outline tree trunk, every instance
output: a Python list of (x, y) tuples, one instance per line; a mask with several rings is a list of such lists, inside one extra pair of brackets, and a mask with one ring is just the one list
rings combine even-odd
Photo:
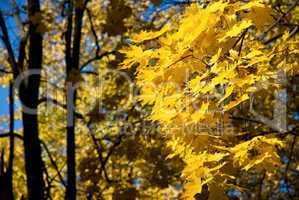
[(76, 92), (76, 83), (70, 77), (74, 76), (73, 72), (78, 71), (79, 73), (80, 49), (82, 29), (82, 20), (84, 11), (84, 7), (76, 6), (75, 11), (75, 23), (73, 41), (73, 48), (71, 48), (72, 36), (72, 20), (73, 6), (70, 2), (68, 17), (68, 22), (66, 36), (66, 63), (67, 81), (66, 85), (67, 89), (67, 147), (67, 179), (66, 200), (76, 200), (76, 169), (75, 138), (75, 126)]
[[(38, 104), (39, 91), (40, 81), (40, 74), (34, 74), (26, 77), (20, 88), (20, 98), (23, 104), (22, 111), (23, 128), (24, 140), (25, 162), (25, 168), (27, 176), (27, 180), (28, 200), (40, 200), (44, 199), (43, 193), (44, 189), (43, 173), (42, 164), (41, 148), (39, 139), (38, 122), (38, 116), (37, 112)], [(29, 20), (29, 62), (28, 66), (29, 72), (32, 70), (42, 70), (42, 58), (43, 52), (42, 41), (43, 43), (42, 33), (38, 32), (37, 29), (38, 23)], [(40, 5), (39, 0), (28, 0), (28, 19), (30, 19), (34, 16), (40, 12)], [(29, 113), (26, 107), (36, 111), (36, 113)]]
[(14, 92), (13, 83), (11, 82), (9, 86), (9, 111), (10, 115), (9, 132), (10, 137), (9, 138), (10, 144), (9, 157), (7, 173), (8, 179), (8, 200), (14, 200), (13, 189), (13, 170), (14, 152), (14, 148), (15, 144), (14, 139)]

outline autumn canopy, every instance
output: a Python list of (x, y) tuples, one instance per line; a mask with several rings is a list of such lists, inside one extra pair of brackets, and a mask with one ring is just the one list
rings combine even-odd
[[(210, 1), (165, 0), (161, 1), (108, 0), (45, 0), (11, 1), (0, 9), (0, 84), (9, 91), (8, 102), (2, 105), (9, 107), (9, 112), (4, 113), (0, 119), (5, 128), (0, 133), (0, 199), (58, 200), (62, 199), (71, 200), (79, 199), (96, 200), (173, 199), (208, 200), (249, 199), (262, 200), (299, 199), (299, 122), (299, 2), (292, 0), (260, 0), (240, 1), (236, 0)], [(15, 26), (18, 33), (14, 33), (11, 26)]]

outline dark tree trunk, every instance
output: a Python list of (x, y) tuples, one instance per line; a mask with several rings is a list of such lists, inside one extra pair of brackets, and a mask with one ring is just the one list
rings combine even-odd
[(9, 190), (8, 180), (8, 176), (6, 172), (5, 171), (4, 155), (4, 151), (3, 149), (0, 153), (0, 199), (9, 199), (9, 194), (8, 190)]
[[(67, 177), (66, 200), (76, 200), (76, 155), (75, 151), (76, 147), (75, 142), (75, 126), (76, 92), (76, 82), (69, 77), (74, 77), (73, 71), (79, 71), (80, 51), (82, 24), (82, 20), (84, 11), (84, 7), (75, 7), (75, 25), (74, 29), (73, 40), (72, 40), (72, 30), (73, 6), (70, 1), (68, 16), (68, 22), (66, 34), (66, 50), (65, 48), (66, 56), (66, 63), (67, 81), (66, 85), (67, 89), (67, 142)], [(73, 45), (71, 45), (72, 42), (73, 41)]]
[[(44, 189), (43, 173), (42, 164), (41, 148), (39, 139), (38, 122), (38, 116), (37, 112), (38, 104), (39, 91), (40, 81), (40, 74), (36, 74), (25, 77), (20, 89), (20, 98), (23, 104), (22, 112), (23, 126), (24, 141), (25, 161), (25, 168), (27, 176), (27, 180), (28, 200), (40, 200), (44, 199), (43, 193)], [(42, 60), (43, 50), (42, 43), (43, 39), (42, 37), (42, 33), (38, 32), (37, 29), (38, 23), (29, 20), (29, 62), (28, 66), (29, 72), (32, 70), (42, 70)], [(28, 0), (28, 17), (30, 20), (34, 16), (40, 12), (40, 5), (39, 0)], [(36, 111), (36, 113), (29, 113), (26, 107)]]
[[(67, 182), (65, 198), (69, 200), (75, 199), (76, 193), (76, 175), (75, 164), (76, 166), (75, 159), (75, 144), (74, 123), (75, 121), (71, 115), (72, 113), (70, 107), (69, 109), (69, 104), (74, 102), (73, 101), (69, 102), (70, 101), (69, 96), (71, 86), (67, 83), (66, 88), (67, 86), (67, 106), (68, 104), (67, 111), (67, 134), (66, 138), (67, 146)], [(72, 35), (73, 13), (73, 8), (72, 1), (70, 1), (69, 4), (69, 9), (67, 15), (68, 16), (67, 21), (67, 30), (65, 34), (66, 45), (65, 50), (66, 73), (68, 78), (72, 68), (72, 47), (71, 43)], [(73, 123), (72, 126), (69, 124)]]
[[(42, 163), (41, 150), (38, 132), (38, 118), (37, 113), (29, 113), (26, 107), (36, 111), (37, 112), (40, 80), (40, 75), (36, 74), (23, 78), (22, 82), (19, 89), (19, 96), (22, 103), (23, 136), (25, 159), (25, 167), (27, 178), (27, 182), (28, 200), (44, 200), (43, 193), (44, 187)], [(42, 43), (43, 39), (41, 33), (37, 31), (38, 22), (30, 20), (40, 12), (40, 5), (39, 0), (28, 0), (29, 37), (29, 53), (28, 70), (41, 70), (42, 66)], [(27, 37), (22, 40), (20, 44), (19, 60), (16, 62), (12, 46), (9, 39), (9, 36), (5, 22), (1, 11), (0, 14), (0, 25), (3, 36), (2, 39), (8, 52), (11, 65), (13, 70), (14, 80), (18, 80), (22, 67), (25, 53)], [(6, 176), (10, 179), (12, 179), (13, 151), (14, 146), (12, 130), (13, 128), (13, 123), (10, 124), (10, 150), (11, 154), (9, 164), (11, 167), (11, 175), (6, 173)], [(6, 184), (7, 188), (12, 188), (12, 183)]]
[(14, 92), (13, 83), (10, 83), (9, 88), (9, 111), (10, 115), (9, 132), (10, 146), (9, 153), (9, 157), (7, 173), (8, 179), (8, 200), (14, 200), (13, 189), (13, 170), (14, 152), (14, 145), (15, 147), (14, 140)]

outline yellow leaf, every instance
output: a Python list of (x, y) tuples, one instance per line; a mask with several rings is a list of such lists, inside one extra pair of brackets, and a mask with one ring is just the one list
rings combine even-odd
[(234, 89), (234, 87), (235, 86), (231, 85), (227, 88), (226, 88), (224, 97), (223, 97), (217, 102), (220, 103), (231, 95)]
[(235, 10), (238, 11), (250, 9), (257, 7), (259, 7), (264, 8), (265, 6), (265, 5), (258, 1), (252, 1), (250, 2), (245, 4), (241, 6), (237, 9)]
[(220, 57), (222, 49), (220, 49), (222, 48), (218, 49), (217, 55), (216, 53), (210, 60), (210, 63), (213, 64), (217, 62)]
[(248, 99), (249, 99), (249, 98), (248, 94), (245, 94), (241, 96), (242, 97), (235, 101), (232, 101), (228, 104), (224, 106), (224, 111), (227, 111), (238, 105), (244, 101)]
[(239, 56), (239, 55), (238, 51), (237, 51), (233, 49), (232, 48), (229, 52), (231, 58), (234, 58), (232, 59), (237, 60)]
[(203, 103), (198, 111), (197, 111), (191, 115), (192, 120), (196, 121), (200, 121), (200, 120), (204, 119), (204, 117), (207, 111), (208, 111), (209, 103), (210, 102), (205, 102), (207, 103)]
[(245, 169), (243, 170), (247, 171), (253, 167), (261, 163), (266, 159), (271, 157), (271, 154), (270, 156), (267, 152), (266, 154), (258, 159), (256, 159), (250, 162), (244, 167), (241, 169)]
[[(251, 5), (250, 7), (251, 11), (247, 12), (242, 12), (241, 14), (241, 18), (243, 19), (247, 19), (252, 21), (254, 25), (255, 26), (259, 29), (263, 28), (263, 26), (270, 24), (273, 22), (273, 17), (270, 15), (272, 14), (271, 9), (270, 7), (259, 3), (252, 3), (256, 5)], [(249, 8), (249, 6), (244, 5), (243, 9)]]
[(252, 51), (245, 56), (245, 58), (249, 59), (253, 59), (257, 56), (259, 56), (263, 54), (260, 50), (253, 49)]
[(158, 31), (154, 32), (141, 31), (141, 32), (131, 38), (132, 42), (137, 43), (138, 43), (148, 40), (157, 39), (155, 38), (159, 37), (169, 30), (169, 25), (166, 25)]
[(253, 25), (252, 21), (250, 20), (245, 20), (241, 22), (234, 25), (231, 29), (226, 32), (222, 38), (218, 39), (219, 42), (223, 42), (227, 40), (229, 38), (235, 37), (239, 35), (246, 29)]

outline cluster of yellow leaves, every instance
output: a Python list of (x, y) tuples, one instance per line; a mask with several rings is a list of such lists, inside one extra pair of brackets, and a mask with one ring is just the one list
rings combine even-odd
[(280, 158), (276, 151), (276, 146), (283, 147), (284, 143), (280, 140), (274, 137), (268, 138), (264, 136), (257, 136), (251, 140), (241, 143), (227, 150), (233, 155), (232, 161), (233, 159), (234, 164), (243, 169), (247, 171), (253, 167), (259, 171), (266, 170), (270, 168), (274, 165), (278, 166), (280, 163)]
[[(251, 13), (255, 14), (255, 9), (260, 8), (268, 9), (268, 7), (259, 3), (241, 4), (240, 2), (231, 4), (226, 2), (216, 2), (202, 10), (199, 5), (195, 4), (187, 9), (176, 32), (171, 32), (164, 37), (160, 37), (157, 46), (161, 46), (161, 48), (144, 49), (142, 46), (131, 46), (121, 52), (125, 53), (127, 58), (123, 63), (123, 68), (128, 68), (134, 63), (139, 63), (138, 77), (138, 82), (141, 87), (141, 98), (144, 103), (154, 104), (153, 113), (157, 115), (152, 119), (166, 122), (173, 118), (188, 113), (183, 117), (190, 117), (195, 110), (192, 105), (200, 103), (199, 98), (211, 99), (213, 95), (219, 94), (219, 90), (226, 90), (225, 94), (216, 104), (204, 105), (200, 106), (199, 113), (206, 113), (207, 108), (213, 109), (224, 100), (230, 98), (226, 103), (223, 110), (229, 110), (244, 101), (248, 99), (248, 93), (255, 89), (253, 85), (262, 78), (266, 80), (272, 75), (270, 63), (272, 52), (263, 53), (257, 58), (254, 53), (262, 52), (257, 49), (265, 47), (255, 43), (250, 49), (250, 46), (243, 47), (244, 56), (240, 56), (238, 52), (233, 49), (240, 40), (239, 36), (246, 37), (249, 41), (254, 40), (250, 36), (245, 35), (249, 27), (255, 24), (254, 19), (246, 19), (253, 16), (249, 14), (239, 20), (236, 14), (246, 9), (251, 9)], [(161, 30), (155, 33), (140, 33), (144, 40), (149, 40), (150, 35), (153, 39), (164, 33), (166, 29), (162, 28)], [(134, 41), (142, 41), (136, 35)], [(259, 18), (269, 19), (269, 16), (262, 16)], [(250, 73), (253, 69), (257, 69), (257, 73)], [(264, 12), (263, 15), (269, 15), (272, 13)], [(201, 119), (198, 115), (192, 119)], [(272, 21), (265, 21), (265, 25)], [(155, 98), (157, 93), (160, 98)], [(184, 112), (187, 108), (189, 112)], [(257, 51), (252, 52), (253, 48)]]
[[(143, 44), (132, 45), (121, 51), (127, 58), (122, 64), (123, 69), (130, 68), (133, 64), (138, 64), (137, 71), (137, 82), (141, 91), (140, 99), (142, 103), (152, 105), (151, 119), (160, 123), (164, 132), (177, 136), (184, 145), (180, 145), (175, 142), (170, 144), (177, 155), (181, 156), (187, 164), (182, 176), (186, 179), (186, 198), (192, 199), (195, 194), (200, 192), (204, 184), (212, 184), (211, 180), (219, 174), (223, 166), (223, 160), (229, 161), (231, 157), (235, 167), (240, 167), (244, 170), (254, 169), (259, 171), (265, 168), (270, 169), (279, 164), (279, 157), (276, 153), (276, 147), (282, 147), (281, 141), (275, 138), (257, 137), (245, 142), (237, 141), (220, 145), (227, 146), (220, 149), (213, 144), (212, 140), (200, 144), (200, 148), (193, 148), (198, 145), (193, 142), (194, 138), (187, 133), (196, 134), (203, 132), (199, 130), (190, 130), (191, 125), (206, 125), (213, 131), (208, 131), (208, 135), (216, 134), (214, 130), (221, 126), (220, 130), (223, 140), (227, 139), (225, 125), (230, 124), (230, 117), (234, 109), (247, 101), (249, 97), (262, 88), (277, 87), (273, 82), (278, 72), (282, 70), (288, 73), (298, 73), (298, 43), (297, 36), (291, 37), (289, 31), (284, 31), (283, 37), (269, 44), (261, 39), (261, 35), (265, 37), (264, 29), (274, 23), (271, 7), (259, 1), (244, 2), (218, 1), (209, 4), (206, 8), (202, 9), (199, 4), (193, 4), (187, 8), (180, 21), (178, 27), (164, 28), (157, 32), (143, 32), (138, 36), (134, 36), (133, 41), (138, 42), (156, 39), (149, 46)], [(198, 141), (203, 136), (196, 136)], [(223, 178), (222, 183), (227, 181)]]
[(7, 74), (6, 71), (8, 72), (11, 71), (9, 67), (9, 61), (7, 53), (5, 51), (2, 51), (1, 50), (0, 55), (2, 59), (0, 61), (0, 70), (1, 68), (0, 77), (0, 81), (1, 85), (9, 85), (9, 81), (10, 82), (12, 78), (12, 74)]
[(160, 36), (169, 30), (169, 27), (166, 25), (160, 30), (156, 32), (151, 32), (143, 31), (135, 35), (131, 40), (136, 43), (142, 42), (147, 40), (151, 40), (156, 38)]
[[(182, 177), (187, 180), (185, 187), (186, 193), (184, 193), (184, 197), (191, 200), (196, 193), (201, 193), (205, 184), (213, 184), (215, 180), (219, 181), (224, 175), (220, 170), (226, 163), (222, 160), (230, 154), (226, 153), (209, 153), (205, 151), (197, 153), (194, 151), (190, 145), (186, 145), (178, 139), (173, 139), (168, 142), (168, 146), (173, 149), (174, 153), (169, 155), (168, 158), (171, 158), (176, 155), (180, 156), (188, 167), (185, 167), (182, 173)], [(232, 177), (226, 176), (232, 178)]]

